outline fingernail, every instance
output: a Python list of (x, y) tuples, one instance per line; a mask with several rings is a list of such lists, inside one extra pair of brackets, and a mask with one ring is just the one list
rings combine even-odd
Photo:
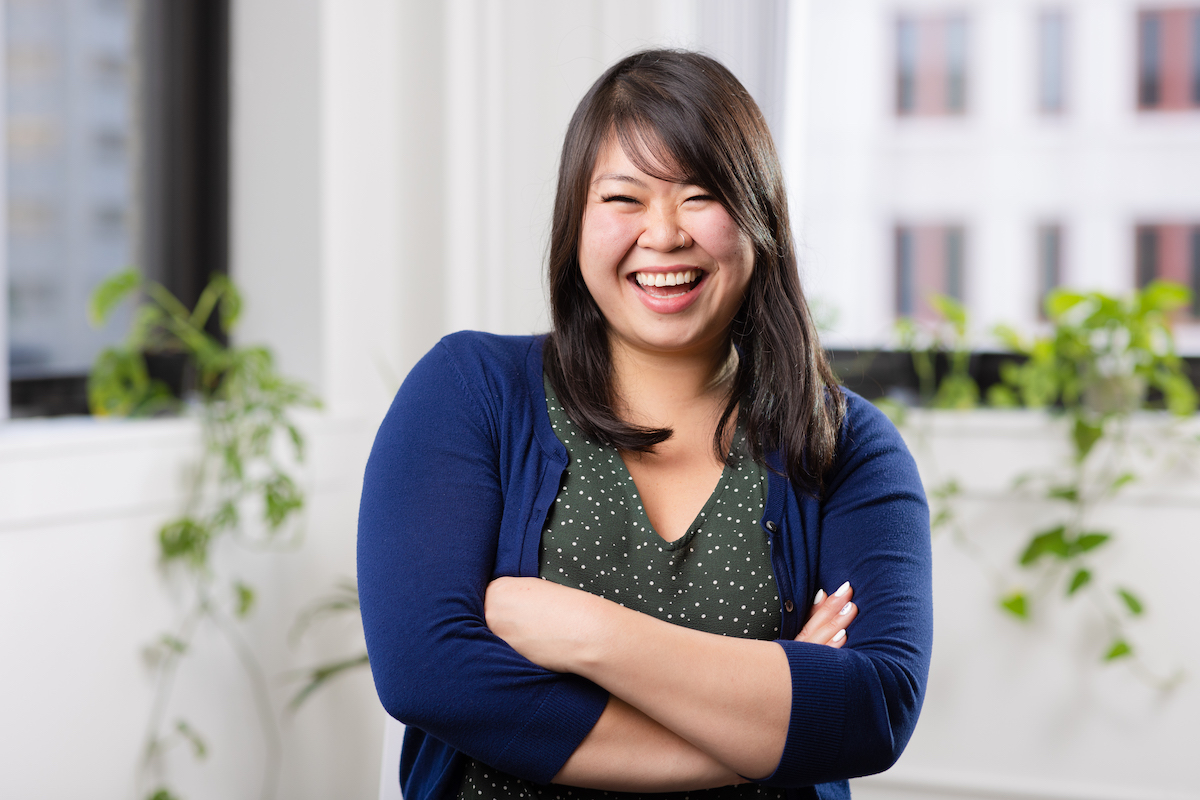
[(850, 584), (849, 581), (846, 581), (835, 591), (834, 596), (841, 596), (845, 595), (850, 588)]
[(817, 592), (812, 605), (818, 605), (826, 599), (826, 592), (822, 589)]
[(843, 629), (837, 631), (836, 634), (831, 638), (831, 643), (839, 642), (846, 637), (846, 631)]
[(851, 602), (847, 602), (838, 613), (843, 616), (848, 614), (852, 608), (853, 604)]

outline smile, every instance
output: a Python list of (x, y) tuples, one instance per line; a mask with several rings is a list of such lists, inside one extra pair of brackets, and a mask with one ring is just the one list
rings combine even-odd
[[(634, 278), (643, 291), (652, 296), (663, 298), (679, 296), (685, 294), (695, 288), (699, 279), (703, 277), (704, 272), (694, 269), (675, 272), (657, 273), (646, 273), (640, 272), (634, 273)], [(676, 291), (659, 291), (667, 287), (681, 287)]]

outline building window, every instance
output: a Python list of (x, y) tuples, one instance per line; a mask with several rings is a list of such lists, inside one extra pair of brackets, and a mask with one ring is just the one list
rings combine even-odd
[(91, 329), (84, 316), (91, 290), (110, 273), (132, 264), (192, 304), (210, 272), (226, 270), (228, 0), (61, 0), (57, 2), (22, 1), (3, 4), (4, 104), (7, 230), (3, 270), (8, 318), (0, 333), (7, 355), (7, 381), (0, 382), (0, 417), (4, 416), (4, 390), (12, 417), (86, 412), (85, 376), (97, 352), (122, 337), (129, 318), (116, 318), (103, 332)]
[(961, 302), (965, 299), (966, 269), (966, 233), (962, 225), (897, 225), (894, 232), (896, 295), (896, 314), (925, 322), (939, 318), (929, 301), (930, 296), (938, 294), (947, 295)]
[(1037, 40), (1038, 62), (1038, 77), (1037, 94), (1039, 112), (1046, 114), (1060, 114), (1065, 110), (1066, 100), (1066, 28), (1067, 22), (1065, 13), (1059, 10), (1043, 11), (1038, 17)]
[(1200, 8), (1143, 9), (1138, 16), (1138, 66), (1137, 99), (1139, 110), (1176, 110), (1200, 108)]
[(1192, 301), (1188, 315), (1192, 320), (1200, 321), (1200, 222), (1195, 223), (1139, 224), (1135, 230), (1135, 255), (1134, 274), (1136, 286), (1141, 289), (1154, 280), (1167, 280), (1187, 286), (1192, 291)]
[(968, 70), (969, 45), (967, 19), (960, 15), (938, 15), (934, 16), (900, 16), (896, 22), (896, 113), (900, 116), (962, 115), (967, 111), (969, 85)]
[(1063, 268), (1063, 230), (1061, 224), (1051, 223), (1037, 226), (1037, 307), (1039, 316), (1045, 319), (1045, 301), (1048, 294), (1061, 285)]

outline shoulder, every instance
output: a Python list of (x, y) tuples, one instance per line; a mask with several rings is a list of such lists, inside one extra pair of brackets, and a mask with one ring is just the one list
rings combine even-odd
[(831, 489), (848, 481), (853, 482), (869, 473), (875, 481), (886, 476), (902, 484), (920, 483), (915, 463), (901, 434), (886, 414), (869, 401), (849, 390), (842, 389), (846, 399), (846, 408), (839, 434), (837, 453), (827, 481)]
[(537, 372), (540, 386), (541, 352), (542, 336), (505, 336), (474, 331), (461, 331), (443, 337), (413, 368), (405, 380), (406, 385), (420, 389), (457, 384), (457, 389), (469, 391), (483, 390), (485, 395), (528, 387), (530, 372)]

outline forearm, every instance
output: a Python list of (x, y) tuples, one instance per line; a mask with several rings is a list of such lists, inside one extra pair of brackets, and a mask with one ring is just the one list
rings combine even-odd
[(539, 580), (505, 578), (493, 582), (487, 594), (487, 621), (492, 630), (530, 660), (553, 671), (577, 673), (610, 692), (739, 775), (759, 777), (772, 773), (784, 748), (791, 708), (791, 677), (785, 653), (773, 642), (724, 637), (684, 628), (623, 607), (594, 595)]
[(791, 677), (785, 653), (775, 642), (724, 637), (677, 626), (595, 597), (596, 611), (577, 617), (576, 641), (564, 650), (569, 661), (566, 670), (590, 679), (741, 776), (764, 777), (774, 771), (784, 748), (791, 708)]
[(554, 783), (590, 788), (639, 793), (697, 790), (746, 782), (720, 762), (617, 697), (612, 696), (598, 722), (554, 778)]

